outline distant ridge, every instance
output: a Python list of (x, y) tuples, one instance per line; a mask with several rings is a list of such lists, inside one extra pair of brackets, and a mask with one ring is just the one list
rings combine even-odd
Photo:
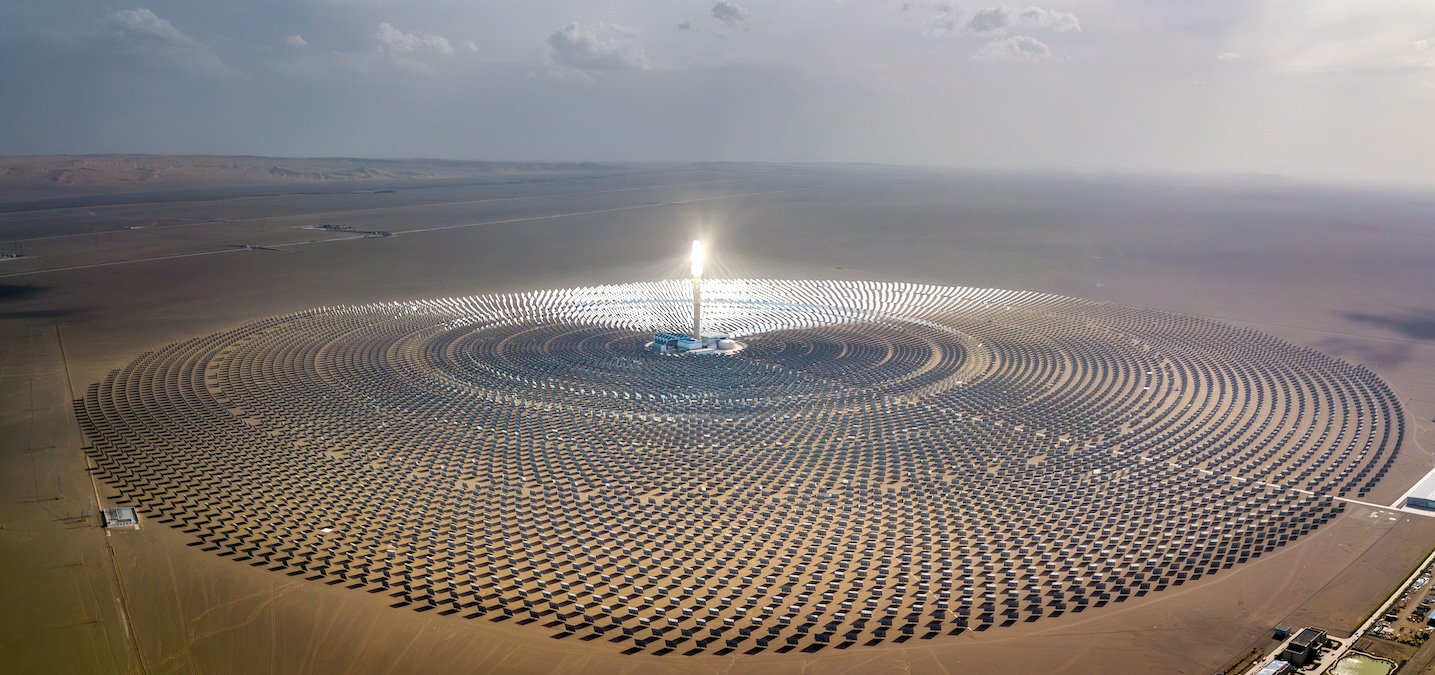
[(242, 156), (82, 155), (0, 157), (0, 201), (101, 193), (144, 191), (239, 183), (266, 183), (423, 180), (477, 178), (504, 178), (559, 174), (609, 173), (625, 167), (592, 163), (477, 161), (421, 159), (289, 158)]

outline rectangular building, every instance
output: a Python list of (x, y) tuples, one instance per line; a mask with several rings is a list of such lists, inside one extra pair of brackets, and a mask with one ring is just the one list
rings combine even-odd
[(1314, 659), (1326, 640), (1327, 635), (1325, 631), (1311, 627), (1304, 628), (1291, 639), (1280, 658), (1296, 666), (1303, 666), (1310, 662)]
[(1280, 660), (1276, 660), (1271, 663), (1264, 666), (1256, 675), (1285, 675), (1291, 671), (1291, 664), (1285, 661)]
[(139, 523), (139, 519), (135, 507), (116, 507), (103, 509), (102, 514), (105, 528), (127, 527), (138, 527)]
[(1422, 480), (1407, 496), (1405, 506), (1426, 510), (1435, 511), (1435, 471)]

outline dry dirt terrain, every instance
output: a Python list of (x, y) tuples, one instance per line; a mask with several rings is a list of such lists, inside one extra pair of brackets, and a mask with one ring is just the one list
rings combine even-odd
[[(1435, 519), (1387, 508), (1435, 465), (1435, 302), (1429, 275), (1435, 256), (1435, 195), (1219, 180), (973, 174), (887, 167), (765, 165), (406, 167), (365, 160), (205, 159), (204, 166), (280, 167), (286, 171), (240, 176), (237, 169), (184, 169), (194, 158), (8, 159), (0, 193), (0, 245), (26, 256), (0, 260), (0, 601), (0, 662), (13, 672), (933, 672), (1213, 672), (1268, 641), (1270, 627), (1282, 622), (1323, 626), (1337, 634), (1353, 630), (1435, 544)], [(1380, 484), (1341, 516), (1291, 545), (1203, 579), (1125, 602), (1031, 623), (910, 642), (781, 654), (624, 656), (605, 641), (553, 640), (535, 626), (391, 609), (392, 600), (237, 563), (191, 546), (192, 536), (156, 522), (106, 533), (88, 513), (111, 492), (92, 479), (71, 403), (90, 385), (143, 352), (273, 315), (320, 306), (666, 279), (683, 275), (685, 243), (696, 235), (709, 240), (712, 276), (899, 281), (1038, 291), (1206, 316), (1256, 329), (1370, 368), (1395, 389), (1407, 419), (1399, 459)], [(63, 181), (54, 171), (89, 169)]]

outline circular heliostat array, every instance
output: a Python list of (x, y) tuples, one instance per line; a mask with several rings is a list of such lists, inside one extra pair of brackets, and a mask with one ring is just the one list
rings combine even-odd
[(1309, 532), (1373, 486), (1396, 456), (1402, 431), (1397, 399), (1370, 371), (1258, 332), (1201, 318), (1027, 292), (860, 282), (708, 280), (704, 297), (705, 326), (740, 338), (746, 348), (730, 356), (654, 354), (643, 349), (655, 330), (688, 325), (689, 285), (684, 281), (318, 309), (269, 319), (147, 353), (93, 387), (76, 406), (97, 464), (121, 501), (191, 534), (217, 555), (393, 598), (393, 604), (462, 618), (521, 622), (559, 638), (601, 640), (622, 651), (691, 654), (760, 649), (815, 649), (924, 638), (1079, 611), (1185, 583), (1266, 553)]

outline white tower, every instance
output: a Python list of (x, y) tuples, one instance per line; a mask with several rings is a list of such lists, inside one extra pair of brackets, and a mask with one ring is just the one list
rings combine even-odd
[(693, 315), (692, 338), (700, 343), (702, 339), (701, 330), (701, 286), (703, 270), (703, 263), (704, 253), (702, 240), (694, 240), (692, 244), (691, 261), (691, 270), (693, 285)]

